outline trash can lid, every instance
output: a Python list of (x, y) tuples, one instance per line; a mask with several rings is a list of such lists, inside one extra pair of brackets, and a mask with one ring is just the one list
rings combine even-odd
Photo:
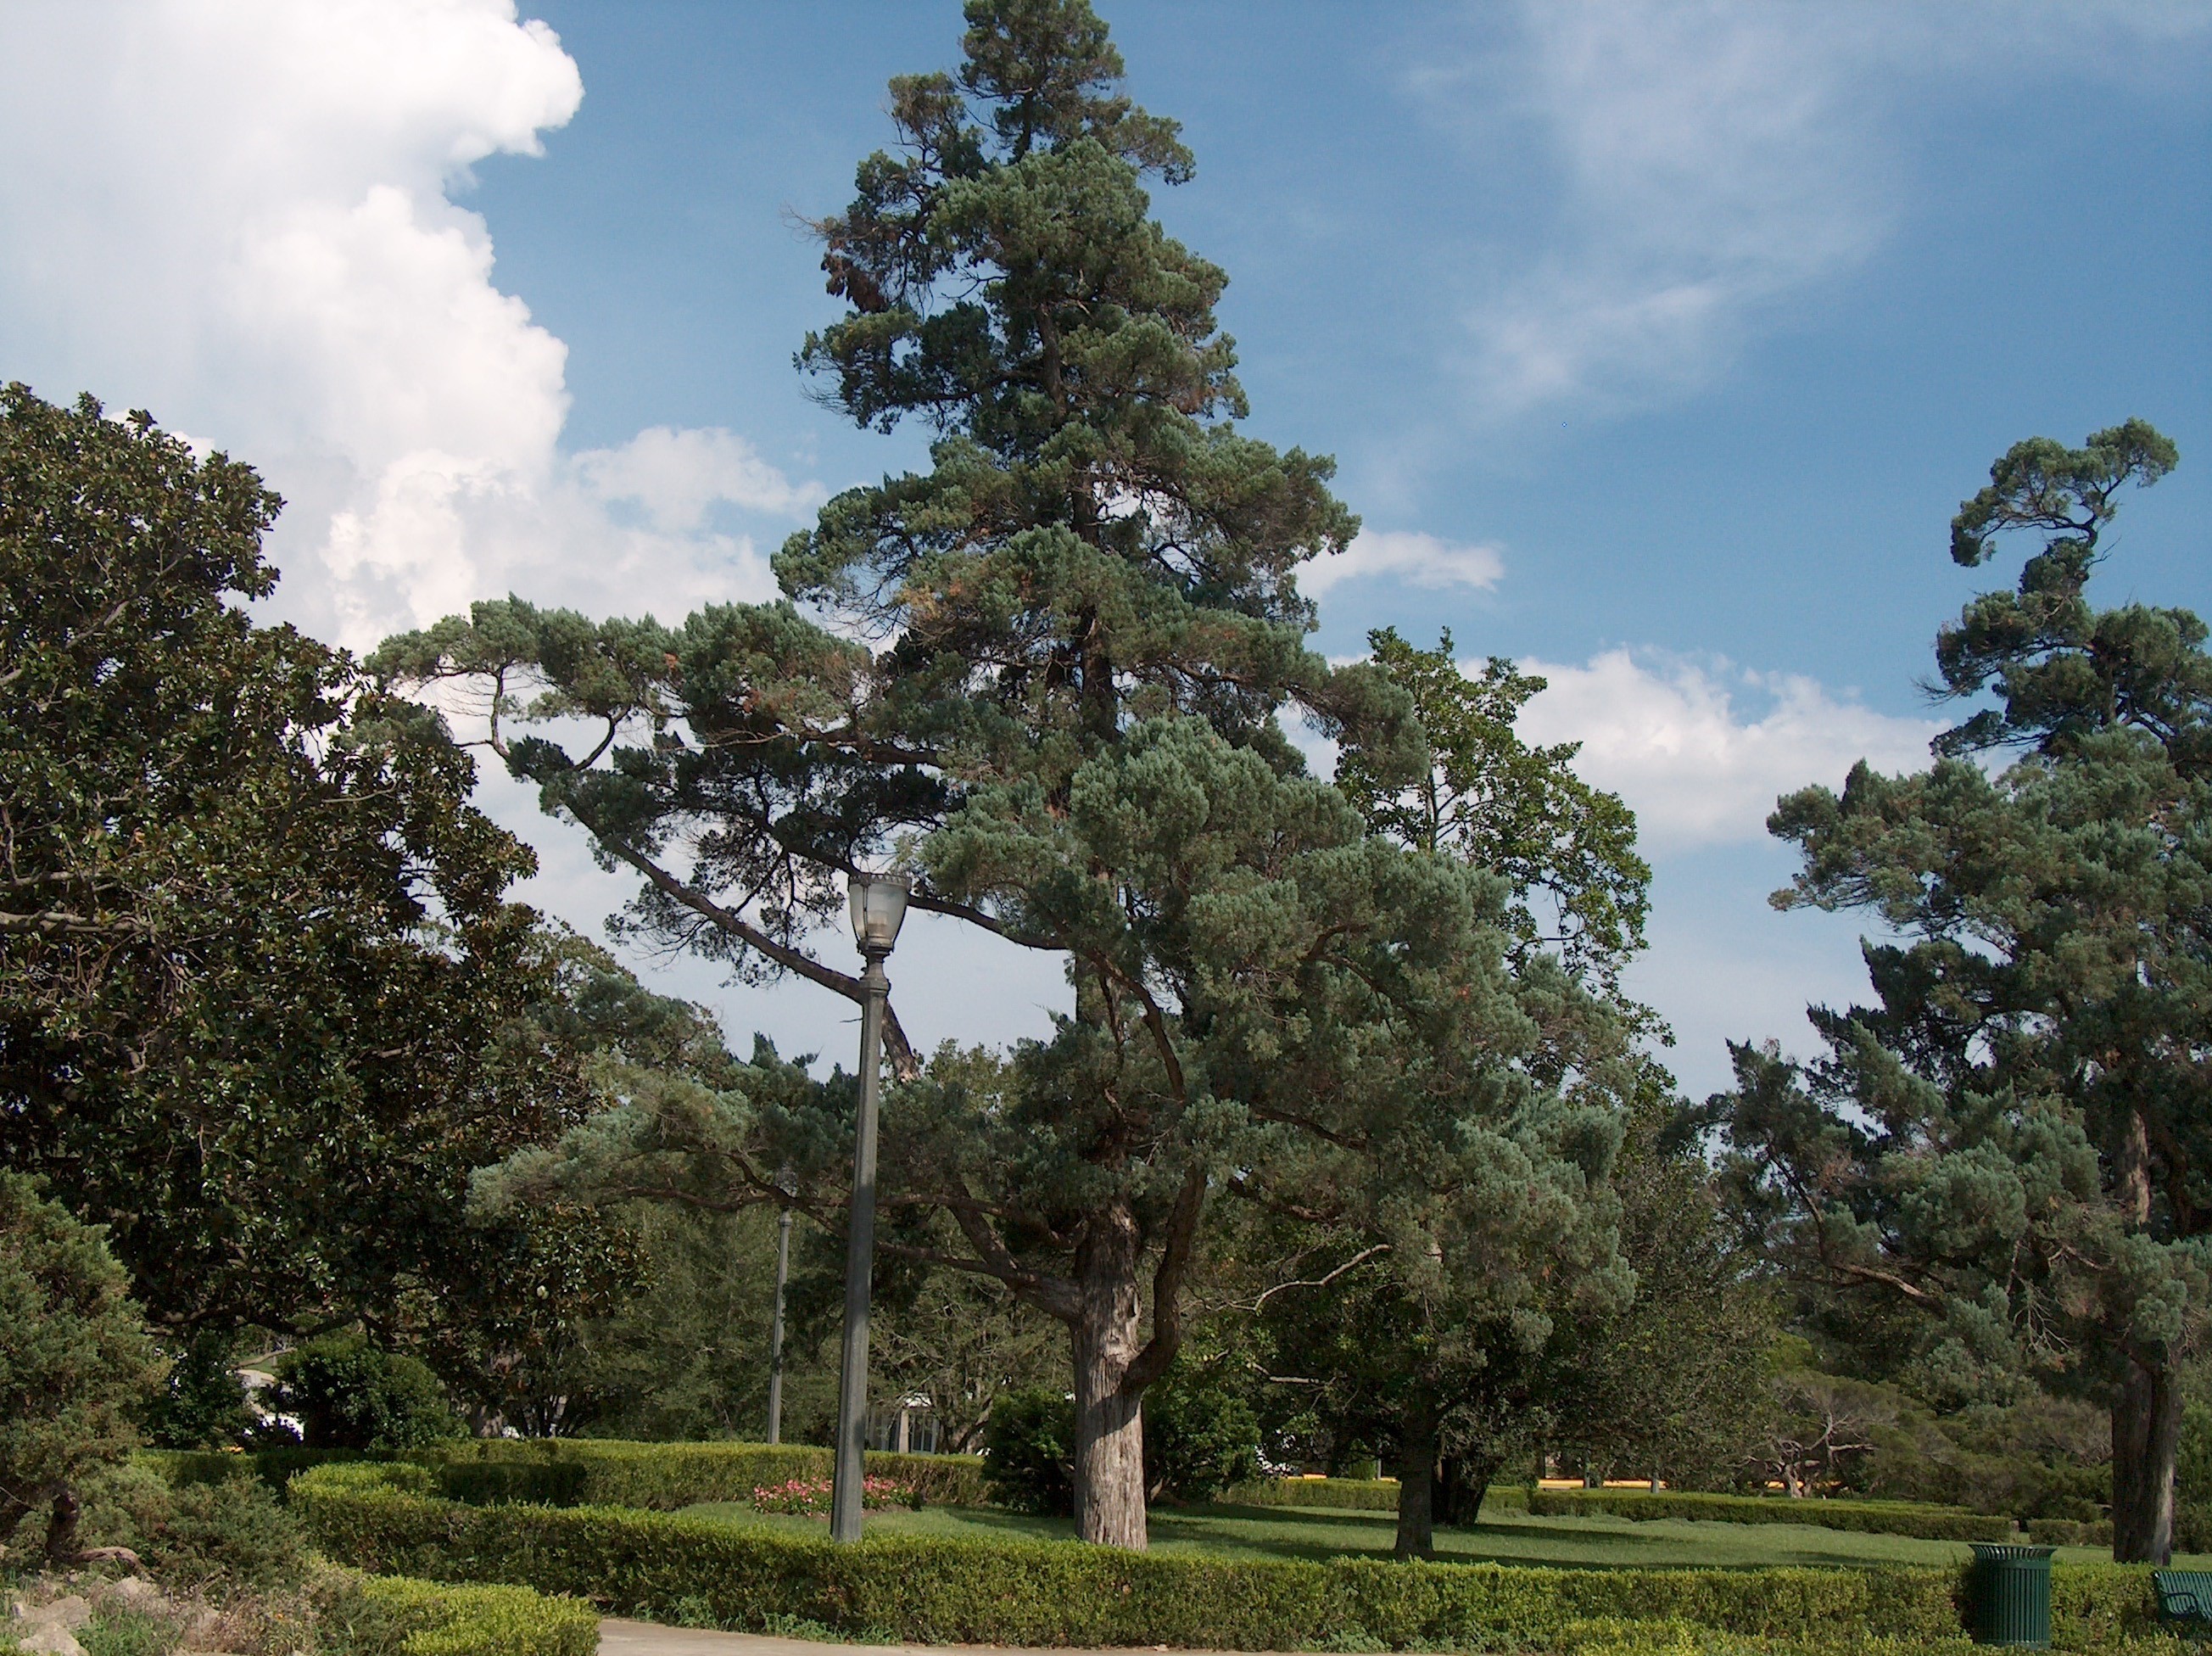
[(2042, 1544), (1974, 1542), (1969, 1543), (1977, 1560), (1993, 1562), (2027, 1562), (2050, 1559), (2056, 1551), (2055, 1546)]

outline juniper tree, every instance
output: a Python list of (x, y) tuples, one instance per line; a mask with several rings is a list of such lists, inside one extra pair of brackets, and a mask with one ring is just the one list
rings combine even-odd
[[(1954, 559), (1978, 567), (2008, 530), (2041, 537), (2014, 589), (1980, 596), (1936, 640), (1942, 694), (1993, 698), (1938, 740), (1932, 770), (1897, 777), (1856, 766), (1839, 795), (1818, 787), (1783, 800), (1769, 826), (1802, 850), (1803, 870), (1777, 904), (1869, 910), (1900, 937), (1864, 946), (1875, 1003), (1812, 1014), (1829, 1053), (1803, 1071), (1773, 1052), (1736, 1048), (1738, 1088), (1721, 1107), (1753, 1212), (1774, 1246), (1807, 1275), (1923, 1312), (1934, 1361), (1959, 1373), (2012, 1367), (2095, 1397), (2111, 1414), (2115, 1552), (2124, 1560), (2162, 1560), (2170, 1553), (2180, 1363), (2202, 1341), (2207, 1305), (2212, 1102), (2204, 1059), (2212, 1034), (2212, 671), (2204, 623), (2186, 611), (2136, 604), (2098, 611), (2085, 595), (2122, 488), (2155, 481), (2177, 462), (2172, 444), (2134, 420), (2072, 449), (2043, 438), (2016, 444), (1952, 523)], [(1976, 756), (2018, 754), (1994, 774)]]

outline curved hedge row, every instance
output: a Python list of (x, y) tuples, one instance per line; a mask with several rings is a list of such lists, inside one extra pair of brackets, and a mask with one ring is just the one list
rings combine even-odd
[[(1224, 1503), (1338, 1510), (1395, 1511), (1400, 1485), (1395, 1479), (1358, 1479), (1331, 1477), (1285, 1477), (1259, 1480), (1231, 1488), (1220, 1498)], [(1486, 1513), (1527, 1511), (1527, 1489), (1519, 1484), (1496, 1484), (1486, 1491), (1482, 1510)]]
[(1623, 1489), (1537, 1490), (1528, 1494), (1528, 1511), (1537, 1516), (1611, 1515), (1635, 1520), (1696, 1519), (1755, 1524), (1792, 1524), (1936, 1540), (2002, 1541), (2017, 1538), (2010, 1517), (1982, 1514), (1960, 1508), (1912, 1503), (1819, 1499), (1796, 1500), (1701, 1493)]
[[(362, 1568), (453, 1580), (508, 1581), (589, 1598), (611, 1612), (665, 1619), (705, 1611), (726, 1626), (763, 1628), (804, 1619), (843, 1633), (918, 1641), (1031, 1645), (1164, 1645), (1236, 1649), (1376, 1648), (1553, 1649), (1594, 1624), (1620, 1623), (1662, 1633), (1668, 1624), (1751, 1640), (1830, 1639), (1839, 1646), (1953, 1644), (1960, 1638), (1959, 1570), (1938, 1566), (1869, 1569), (1601, 1569), (1412, 1563), (1355, 1558), (1315, 1563), (1129, 1554), (1074, 1544), (884, 1536), (851, 1546), (665, 1514), (596, 1508), (474, 1507), (396, 1489), (378, 1469), (332, 1467), (305, 1475), (294, 1485), (294, 1505), (327, 1553)], [(2056, 1604), (2061, 1647), (2104, 1650), (2154, 1628), (2148, 1572), (2094, 1565), (2060, 1568)]]
[[(278, 1449), (247, 1455), (194, 1452), (141, 1452), (173, 1483), (206, 1482), (235, 1476), (243, 1464), (281, 1492), (299, 1472), (323, 1465), (412, 1464), (429, 1470), (440, 1494), (476, 1505), (519, 1501), (557, 1506), (599, 1504), (672, 1511), (703, 1501), (749, 1501), (756, 1487), (830, 1476), (833, 1457), (827, 1448), (736, 1443), (638, 1443), (605, 1440), (491, 1440), (458, 1441), (389, 1457), (343, 1450)], [(870, 1452), (864, 1461), (869, 1476), (888, 1476), (914, 1487), (929, 1505), (978, 1506), (988, 1501), (981, 1460), (974, 1457)]]

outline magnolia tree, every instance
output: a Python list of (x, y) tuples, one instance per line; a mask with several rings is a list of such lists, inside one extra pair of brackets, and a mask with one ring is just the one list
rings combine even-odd
[[(680, 624), (592, 620), (507, 600), (387, 644), (376, 665), (404, 681), (469, 679), (489, 694), (497, 751), (642, 886), (628, 923), (729, 964), (741, 978), (794, 977), (857, 1002), (860, 983), (815, 953), (850, 872), (896, 855), (915, 878), (915, 906), (975, 927), (1066, 972), (1073, 1009), (1011, 1056), (917, 1053), (892, 1014), (881, 1180), (886, 1251), (994, 1278), (1067, 1329), (1073, 1361), (1079, 1533), (1097, 1543), (1145, 1544), (1140, 1400), (1173, 1359), (1210, 1202), (1229, 1196), (1370, 1225), (1410, 1254), (1470, 1271), (1521, 1255), (1523, 1225), (1602, 1160), (1607, 1106), (1587, 1086), (1613, 1038), (1605, 1013), (1541, 959), (1512, 972), (1504, 882), (1455, 860), (1373, 837), (1356, 808), (1307, 771), (1279, 721), (1291, 711), (1413, 775), (1425, 757), (1405, 695), (1370, 667), (1335, 669), (1304, 643), (1314, 612), (1296, 585), (1301, 563), (1341, 551), (1358, 524), (1328, 491), (1330, 462), (1240, 434), (1245, 402), (1212, 310), (1226, 277), (1152, 221), (1144, 180), (1183, 181), (1194, 166), (1175, 126), (1120, 95), (1121, 58), (1082, 0), (973, 0), (960, 71), (896, 78), (889, 99), (900, 149), (861, 162), (857, 200), (817, 224), (830, 289), (849, 308), (799, 352), (825, 401), (878, 429), (918, 417), (935, 433), (929, 469), (841, 494), (775, 560), (782, 601), (708, 607)], [(719, 1202), (794, 1200), (834, 1227), (850, 1135), (852, 1089), (763, 1054), (724, 1086), (651, 1090), (521, 1172)], [(1424, 1228), (1452, 1190), (1449, 1250)], [(578, 752), (553, 739), (580, 720), (595, 730)]]

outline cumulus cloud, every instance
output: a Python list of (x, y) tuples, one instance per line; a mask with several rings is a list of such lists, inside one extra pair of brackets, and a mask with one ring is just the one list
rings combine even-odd
[(702, 596), (764, 596), (772, 588), (750, 539), (709, 520), (713, 505), (788, 518), (820, 493), (787, 480), (732, 432), (653, 429), (620, 447), (564, 457), (566, 347), (495, 283), (493, 240), (482, 216), (455, 204), (473, 163), (495, 154), (532, 155), (580, 105), (580, 74), (547, 25), (519, 18), (513, 0), (31, 0), (0, 13), (0, 131), (11, 160), (0, 181), (0, 370), (57, 398), (89, 388), (257, 462), (290, 502), (275, 545), (287, 576), (278, 605), (313, 630), (357, 645), (512, 588), (588, 607), (685, 607)]
[(1620, 795), (1638, 815), (1644, 843), (1659, 854), (1760, 840), (1778, 796), (1812, 783), (1839, 786), (1852, 764), (1863, 758), (1886, 771), (1923, 767), (1939, 722), (1883, 714), (1835, 694), (1812, 679), (1615, 648), (1580, 667), (1523, 662), (1549, 683), (1523, 711), (1520, 732), (1532, 742), (1580, 741), (1576, 768), (1589, 782)]
[(1317, 597), (1345, 581), (1388, 575), (1410, 585), (1430, 588), (1460, 587), (1487, 591), (1504, 574), (1503, 553), (1492, 545), (1450, 543), (1421, 532), (1362, 531), (1342, 553), (1317, 558), (1300, 567), (1298, 586), (1309, 596)]
[(1785, 305), (1853, 271), (1881, 247), (1905, 192), (1893, 137), (1899, 95), (1933, 74), (2156, 74), (2179, 40), (2204, 41), (2212, 19), (2203, 6), (2097, 0), (1929, 8), (1778, 7), (1756, 0), (1523, 0), (1501, 39), (1491, 33), (1500, 15), (1482, 9), (1483, 46), (1456, 56), (1430, 40), (1409, 81), (1428, 109), (1486, 158), (1510, 150), (1547, 182), (1547, 216), (1467, 259), (1483, 287), (1464, 310), (1465, 371), (1477, 413), (1500, 421), (1558, 402), (1606, 411), (1667, 399), (1709, 383)]

